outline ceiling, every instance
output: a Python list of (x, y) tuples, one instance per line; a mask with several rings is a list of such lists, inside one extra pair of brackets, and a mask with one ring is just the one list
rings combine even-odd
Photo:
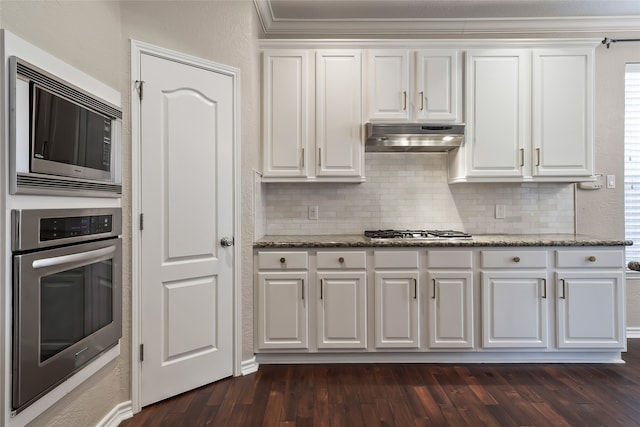
[(513, 32), (530, 33), (616, 31), (640, 32), (640, 0), (391, 0), (254, 0), (266, 36), (320, 36), (365, 34), (370, 35), (435, 35), (490, 34)]

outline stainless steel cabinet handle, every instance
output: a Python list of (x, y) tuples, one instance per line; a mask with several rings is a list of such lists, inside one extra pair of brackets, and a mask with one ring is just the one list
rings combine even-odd
[(537, 157), (537, 161), (536, 166), (540, 166), (541, 160), (541, 150), (540, 148), (536, 148)]
[(304, 167), (305, 165), (305, 150), (303, 147), (301, 150), (301, 167)]
[(513, 262), (518, 263), (521, 261), (521, 258), (517, 256), (516, 256), (514, 257), (513, 258)]
[(234, 245), (234, 238), (224, 237), (220, 240), (220, 245), (223, 247), (230, 247)]
[(414, 278), (413, 280), (414, 282), (414, 294), (413, 298), (416, 299), (417, 299), (417, 279)]
[(562, 294), (560, 298), (562, 299), (566, 299), (566, 283), (565, 279), (561, 279), (562, 287)]
[(524, 165), (524, 158), (525, 152), (524, 148), (521, 148), (520, 151), (520, 166), (523, 167)]
[(405, 91), (403, 91), (403, 110), (406, 111), (407, 109), (407, 92)]
[(547, 298), (547, 283), (546, 279), (542, 279), (543, 283), (543, 293), (542, 298), (545, 299)]
[(594, 262), (596, 261), (596, 257), (594, 256), (590, 256), (586, 259), (590, 262)]
[(422, 90), (420, 93), (420, 98), (421, 102), (420, 107), (420, 111), (423, 111), (424, 109), (424, 93)]
[(323, 279), (321, 279), (320, 282), (320, 298), (322, 301), (323, 297)]
[(432, 299), (436, 299), (436, 279), (432, 279)]
[(322, 166), (322, 153), (321, 148), (318, 148), (318, 166)]
[(301, 295), (301, 299), (303, 300), (305, 299), (304, 292), (304, 279), (302, 279), (301, 282), (301, 290), (302, 294)]

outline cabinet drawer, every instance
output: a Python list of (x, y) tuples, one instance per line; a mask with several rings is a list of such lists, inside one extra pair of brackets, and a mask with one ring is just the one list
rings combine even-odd
[(294, 252), (291, 251), (287, 252), (258, 252), (258, 269), (277, 269), (281, 270), (292, 269), (308, 269), (308, 259), (307, 252)]
[(472, 251), (442, 251), (436, 250), (436, 251), (427, 251), (427, 268), (472, 268)]
[(534, 251), (514, 249), (515, 250), (499, 251), (481, 251), (481, 268), (547, 268), (547, 251)]
[(361, 251), (357, 252), (317, 252), (317, 269), (342, 269), (346, 268), (355, 269), (362, 269), (366, 268), (366, 252)]
[(590, 250), (569, 250), (565, 251), (561, 250), (556, 251), (556, 259), (557, 267), (563, 267), (567, 268), (576, 267), (601, 267), (624, 268), (624, 255), (623, 251)]
[(374, 268), (418, 268), (419, 264), (418, 251), (400, 251), (374, 251)]

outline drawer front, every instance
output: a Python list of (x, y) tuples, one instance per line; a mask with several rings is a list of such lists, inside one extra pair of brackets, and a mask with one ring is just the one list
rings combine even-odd
[(366, 268), (366, 252), (362, 251), (354, 252), (341, 251), (339, 252), (317, 252), (317, 269), (343, 269), (347, 268), (352, 269), (362, 269)]
[(481, 251), (481, 268), (546, 268), (548, 263), (547, 258), (547, 251), (529, 251), (514, 249), (515, 250), (501, 251)]
[(556, 251), (556, 257), (557, 267), (563, 267), (567, 268), (576, 267), (599, 267), (622, 268), (624, 267), (624, 252), (618, 250), (612, 251), (594, 250), (590, 249), (588, 250), (560, 250)]
[(472, 251), (444, 251), (436, 250), (427, 252), (427, 268), (472, 268)]
[(308, 269), (308, 257), (307, 252), (297, 251), (289, 251), (287, 252), (284, 251), (280, 252), (258, 252), (258, 269), (275, 269), (279, 270), (296, 269)]
[(419, 264), (419, 257), (417, 251), (374, 251), (374, 268), (418, 268)]

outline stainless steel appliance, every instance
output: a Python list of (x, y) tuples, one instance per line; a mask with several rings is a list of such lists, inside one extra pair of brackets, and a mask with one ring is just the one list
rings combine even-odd
[(18, 412), (77, 371), (98, 355), (115, 345), (121, 337), (122, 309), (122, 289), (121, 208), (98, 209), (12, 210), (13, 294), (12, 407)]
[(10, 105), (9, 136), (11, 152), (11, 193), (17, 193), (117, 197), (121, 197), (120, 144), (122, 113), (119, 108), (13, 55), (9, 60), (9, 101)]
[(365, 151), (370, 152), (438, 152), (447, 151), (457, 148), (463, 143), (465, 124), (436, 124), (414, 123), (366, 123), (366, 136)]
[(449, 239), (470, 239), (473, 237), (469, 234), (461, 231), (451, 230), (391, 230), (364, 230), (364, 238), (377, 239), (410, 239), (415, 240), (419, 239), (426, 240)]

